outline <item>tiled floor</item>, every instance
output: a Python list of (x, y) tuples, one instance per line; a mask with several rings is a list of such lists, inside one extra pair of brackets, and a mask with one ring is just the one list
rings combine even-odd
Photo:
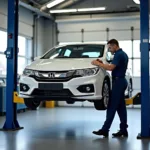
[[(0, 131), (0, 150), (143, 150), (150, 150), (150, 140), (137, 140), (136, 137), (140, 131), (140, 109), (128, 109), (129, 138), (119, 138), (121, 139), (112, 138), (111, 133), (116, 132), (119, 128), (119, 119), (117, 115), (112, 125), (109, 138), (105, 139), (92, 134), (92, 131), (99, 129), (102, 125), (105, 119), (105, 111), (97, 111), (92, 108), (59, 108), (49, 109), (41, 108), (36, 111), (28, 111), (24, 113), (18, 114), (18, 120), (20, 124), (24, 129), (19, 131), (7, 132)], [(6, 117), (0, 117), (0, 126), (2, 127)]]

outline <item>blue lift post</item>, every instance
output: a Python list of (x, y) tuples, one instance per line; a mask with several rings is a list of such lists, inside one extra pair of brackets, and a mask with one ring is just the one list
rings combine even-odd
[(150, 138), (150, 85), (149, 61), (149, 47), (150, 49), (149, 42), (149, 0), (140, 0), (140, 26), (141, 42), (140, 46), (141, 52), (141, 133), (136, 137), (139, 139), (146, 138)]
[(5, 131), (14, 130), (22, 129), (22, 127), (20, 127), (18, 122), (17, 119), (17, 104), (16, 104), (13, 102), (14, 98), (14, 91), (17, 91), (17, 82), (18, 78), (17, 75), (17, 71), (18, 51), (18, 26), (19, 14), (18, 16), (19, 10), (19, 0), (8, 0), (8, 22), (7, 28), (8, 38), (7, 43), (7, 49), (5, 52), (5, 53), (7, 60), (7, 75), (6, 94), (6, 120), (2, 130), (7, 130)]

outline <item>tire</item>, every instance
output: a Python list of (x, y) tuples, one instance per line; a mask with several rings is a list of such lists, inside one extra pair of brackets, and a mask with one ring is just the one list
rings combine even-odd
[(74, 104), (76, 102), (74, 101), (66, 101), (67, 104)]
[(36, 110), (40, 105), (41, 101), (40, 103), (40, 100), (32, 99), (25, 98), (24, 101), (25, 105), (30, 109), (32, 110)]
[(110, 97), (110, 86), (107, 80), (105, 80), (103, 84), (102, 91), (102, 99), (100, 100), (94, 101), (94, 106), (96, 110), (106, 110), (107, 108)]

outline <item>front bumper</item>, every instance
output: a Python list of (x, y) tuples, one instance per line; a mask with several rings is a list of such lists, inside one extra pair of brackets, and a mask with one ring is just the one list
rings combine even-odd
[[(43, 100), (57, 100), (61, 101), (71, 100), (71, 99), (76, 101), (93, 100), (98, 100), (102, 99), (102, 95), (101, 92), (103, 80), (102, 80), (100, 75), (93, 75), (95, 76), (82, 77), (78, 78), (74, 78), (68, 81), (64, 82), (41, 82), (37, 81), (33, 78), (32, 77), (22, 76), (21, 77), (19, 81), (19, 85), (24, 84), (22, 85), (27, 85), (28, 88), (27, 89), (23, 91), (20, 85), (20, 89), (22, 90), (19, 90), (19, 97), (26, 98), (37, 98)], [(51, 84), (62, 84), (64, 88), (60, 89), (45, 89), (45, 87), (41, 88), (39, 85), (42, 83)], [(89, 92), (85, 91), (85, 87), (86, 87), (89, 86), (92, 90)], [(93, 90), (92, 88), (93, 86)]]

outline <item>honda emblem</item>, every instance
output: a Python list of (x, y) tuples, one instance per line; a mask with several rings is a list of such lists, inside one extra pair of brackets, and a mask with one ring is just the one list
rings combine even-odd
[(49, 73), (48, 76), (50, 78), (55, 78), (55, 73)]

